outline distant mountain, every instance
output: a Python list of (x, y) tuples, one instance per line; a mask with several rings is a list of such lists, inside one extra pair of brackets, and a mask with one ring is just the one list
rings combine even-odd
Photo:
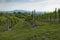
[(15, 10), (11, 11), (0, 11), (1, 12), (29, 12), (31, 11), (23, 10)]
[(36, 10), (36, 14), (41, 14), (45, 12), (37, 11)]
[(15, 10), (12, 12), (22, 12), (22, 13), (26, 12), (30, 12), (31, 11), (21, 10)]
[[(10, 13), (17, 12), (28, 13), (32, 12), (33, 11), (21, 10), (15, 10), (11, 11), (0, 11), (1, 12), (7, 13), (6, 12)], [(40, 11), (35, 11), (36, 14), (40, 14), (45, 13)]]

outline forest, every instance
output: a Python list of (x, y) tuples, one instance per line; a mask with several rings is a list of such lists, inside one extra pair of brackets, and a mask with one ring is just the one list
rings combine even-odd
[(5, 12), (7, 13), (1, 12), (0, 13), (0, 40), (60, 40), (60, 9), (54, 8), (56, 9), (52, 12), (45, 12), (42, 14), (43, 13), (39, 14), (35, 12), (37, 11), (34, 10), (28, 13), (24, 12), (26, 13), (20, 12), (15, 12), (11, 13)]

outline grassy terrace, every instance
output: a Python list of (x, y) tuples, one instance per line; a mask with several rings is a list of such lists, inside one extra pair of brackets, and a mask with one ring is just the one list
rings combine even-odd
[[(60, 19), (59, 14), (56, 13), (56, 11), (53, 12), (50, 12), (50, 13), (39, 14), (39, 15), (36, 15), (34, 14), (35, 12), (33, 11), (31, 14), (21, 13), (21, 12), (16, 13), (15, 12), (11, 14), (11, 13), (0, 13), (0, 40), (60, 40), (60, 22), (59, 19)], [(58, 13), (60, 12), (59, 10)], [(32, 15), (33, 13), (34, 15)], [(34, 13), (33, 12), (34, 12)], [(34, 15), (35, 15), (35, 16)], [(58, 20), (57, 19), (58, 19)], [(53, 21), (52, 21), (53, 20)], [(56, 20), (57, 20), (57, 21)]]

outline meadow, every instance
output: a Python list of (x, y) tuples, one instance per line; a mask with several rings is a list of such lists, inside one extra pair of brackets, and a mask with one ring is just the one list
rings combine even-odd
[(51, 12), (45, 12), (42, 14), (37, 14), (36, 15), (35, 10), (29, 13), (15, 12), (11, 13), (5, 12), (7, 13), (0, 12), (0, 40), (60, 40), (60, 10), (59, 8), (57, 12), (55, 8), (55, 11)]

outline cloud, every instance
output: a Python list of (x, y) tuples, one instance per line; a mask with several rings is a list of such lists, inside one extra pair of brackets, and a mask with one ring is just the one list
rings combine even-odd
[(34, 2), (43, 1), (45, 0), (0, 0), (0, 3), (7, 2)]
[[(60, 0), (27, 0), (29, 1), (25, 0), (24, 1), (22, 0), (19, 1), (21, 2), (17, 2), (20, 0), (10, 0), (9, 1), (8, 3), (0, 3), (0, 10), (17, 10), (15, 9), (20, 10), (32, 10), (36, 9), (38, 11), (52, 11), (56, 8), (60, 8)], [(18, 1), (16, 2), (10, 2), (11, 1)], [(1, 1), (2, 0), (0, 0), (0, 1)], [(33, 1), (34, 1), (34, 2), (33, 3)]]

